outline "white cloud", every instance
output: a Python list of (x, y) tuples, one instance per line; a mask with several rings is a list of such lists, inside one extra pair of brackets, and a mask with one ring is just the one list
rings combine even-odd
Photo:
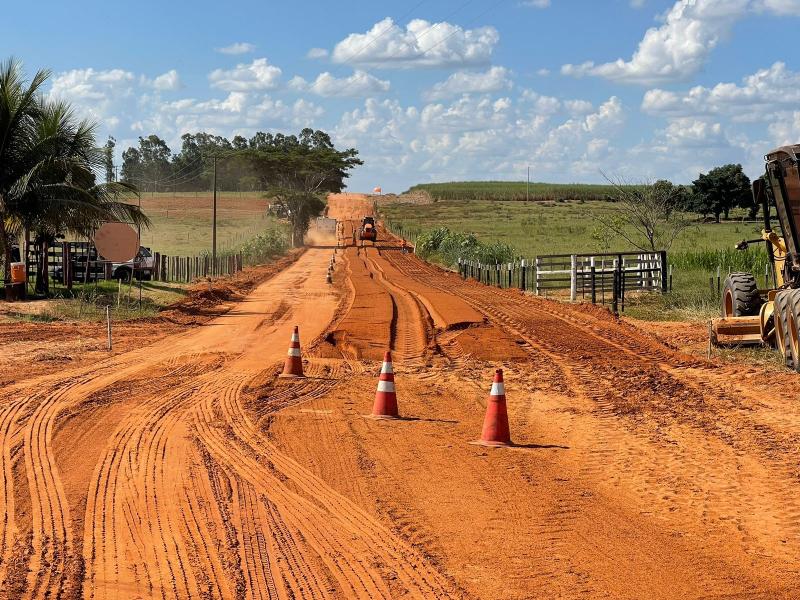
[(420, 19), (411, 20), (404, 30), (388, 17), (373, 26), (367, 33), (352, 33), (335, 45), (332, 55), (333, 62), (348, 63), (390, 68), (439, 67), (461, 67), (487, 64), (499, 39), (498, 30), (489, 26), (467, 30), (446, 22), (433, 23)]
[(647, 0), (630, 0), (630, 6), (637, 9), (641, 8), (645, 5), (646, 1)]
[(143, 77), (143, 84), (160, 91), (173, 91), (177, 90), (181, 87), (181, 83), (177, 70), (173, 69), (158, 76), (152, 80), (149, 80)]
[(271, 90), (277, 88), (282, 71), (278, 67), (269, 64), (267, 58), (258, 58), (247, 64), (238, 64), (234, 69), (228, 70), (217, 69), (211, 72), (208, 76), (212, 86), (227, 91)]
[(256, 48), (254, 44), (246, 42), (237, 42), (225, 47), (217, 48), (215, 50), (220, 53), (230, 55), (240, 55), (254, 52)]
[(460, 71), (452, 74), (444, 81), (437, 83), (423, 95), (429, 100), (436, 100), (459, 95), (463, 93), (478, 92), (478, 93), (493, 92), (511, 89), (512, 85), (509, 69), (498, 66), (494, 66), (484, 72)]
[(708, 148), (714, 146), (726, 146), (730, 145), (724, 134), (720, 123), (703, 119), (691, 118), (679, 118), (671, 121), (663, 133), (670, 148), (683, 147), (694, 147)]
[(530, 7), (537, 8), (548, 8), (551, 4), (551, 0), (524, 0), (520, 5)]
[(550, 75), (550, 70), (546, 68), (541, 68), (536, 71), (536, 74), (542, 77), (546, 77)]
[(562, 67), (562, 74), (577, 76), (588, 75), (600, 76), (616, 81), (648, 84), (667, 81), (681, 80), (695, 73), (702, 67), (711, 51), (729, 32), (734, 22), (744, 14), (750, 0), (679, 0), (668, 12), (663, 25), (648, 29), (630, 61), (621, 60), (597, 65), (592, 60), (580, 65), (567, 64)]
[(328, 72), (324, 72), (317, 76), (314, 82), (310, 83), (301, 77), (295, 76), (289, 83), (290, 88), (300, 91), (308, 91), (324, 97), (362, 97), (369, 95), (384, 93), (390, 89), (390, 82), (386, 80), (381, 80), (368, 73), (357, 69), (351, 76), (343, 78), (337, 78)]
[(742, 85), (731, 83), (720, 83), (712, 87), (696, 86), (683, 93), (657, 89), (648, 90), (643, 97), (642, 111), (652, 115), (665, 116), (695, 116), (707, 114), (717, 114), (730, 116), (737, 120), (769, 120), (774, 118), (781, 112), (797, 107), (800, 103), (800, 73), (789, 70), (783, 62), (776, 62), (770, 67), (759, 71), (743, 79)]
[(625, 120), (621, 102), (612, 97), (591, 113), (578, 117), (559, 118), (560, 109), (541, 114), (538, 104), (563, 107), (564, 103), (556, 99), (529, 92), (524, 99), (515, 101), (510, 98), (493, 99), (488, 96), (463, 96), (449, 103), (429, 103), (421, 108), (405, 107), (395, 100), (367, 99), (363, 106), (343, 114), (334, 131), (335, 142), (358, 148), (373, 173), (395, 176), (400, 174), (409, 180), (507, 178), (524, 176), (526, 166), (530, 164), (537, 176), (549, 180), (567, 180), (577, 173), (587, 173), (593, 179), (599, 179), (599, 169), (616, 167), (620, 158), (610, 141), (618, 134)]
[(559, 112), (562, 107), (562, 103), (558, 98), (547, 96), (545, 96), (531, 90), (526, 90), (522, 91), (521, 100), (532, 105), (536, 114), (541, 115), (553, 115)]
[(678, 0), (667, 13), (661, 26), (648, 29), (631, 59), (627, 61), (621, 58), (611, 62), (596, 64), (593, 60), (579, 64), (566, 64), (561, 67), (562, 74), (579, 77), (587, 75), (603, 77), (613, 81), (642, 84), (653, 84), (683, 80), (697, 73), (706, 63), (710, 54), (718, 44), (728, 37), (734, 24), (751, 12), (766, 12), (778, 15), (800, 15), (800, 0)]
[(136, 79), (133, 73), (121, 69), (103, 70), (99, 71), (90, 68), (86, 69), (77, 69), (61, 73), (52, 79), (51, 96), (68, 99), (103, 100), (110, 95), (128, 94)]
[(116, 128), (129, 114), (130, 105), (134, 98), (137, 85), (137, 78), (132, 72), (121, 69), (102, 70), (88, 69), (76, 69), (60, 73), (51, 79), (50, 98), (65, 100), (70, 102), (79, 115), (100, 122), (108, 128)]
[(236, 134), (251, 135), (258, 130), (266, 131), (281, 128), (300, 128), (313, 125), (324, 113), (323, 109), (312, 102), (299, 98), (292, 105), (270, 96), (238, 91), (234, 91), (220, 99), (197, 100), (189, 98), (168, 102), (153, 102), (147, 106), (147, 113), (140, 119), (131, 123), (131, 129), (142, 134), (156, 132), (174, 146), (179, 144), (180, 135), (190, 132), (204, 131), (229, 137)]
[(317, 47), (309, 49), (307, 53), (307, 58), (312, 59), (317, 59), (326, 58), (329, 54), (328, 50), (323, 48), (315, 48)]

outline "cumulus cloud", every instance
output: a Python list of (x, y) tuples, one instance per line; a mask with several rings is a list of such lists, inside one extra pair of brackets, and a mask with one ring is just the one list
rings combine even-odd
[(116, 127), (128, 113), (129, 105), (133, 98), (139, 79), (132, 72), (122, 69), (96, 70), (92, 68), (76, 69), (60, 73), (52, 78), (49, 94), (50, 98), (69, 101), (80, 115), (102, 123), (108, 127)]
[(236, 134), (251, 135), (256, 131), (290, 127), (299, 128), (313, 125), (316, 120), (323, 115), (323, 109), (312, 102), (302, 99), (289, 103), (271, 96), (233, 90), (226, 97), (203, 100), (188, 98), (167, 102), (151, 103), (145, 116), (131, 124), (131, 129), (139, 133), (157, 132), (175, 145), (183, 133), (201, 131), (228, 136)]
[(659, 116), (695, 116), (707, 114), (718, 114), (731, 116), (738, 120), (768, 120), (773, 118), (781, 111), (785, 111), (800, 104), (800, 73), (792, 71), (782, 62), (777, 62), (770, 66), (744, 78), (741, 85), (730, 83), (720, 83), (712, 87), (696, 86), (685, 92), (677, 92), (660, 89), (649, 90), (645, 93), (641, 107), (643, 112)]
[[(517, 101), (504, 97), (494, 99), (488, 95), (466, 95), (447, 103), (433, 102), (420, 107), (405, 107), (395, 100), (367, 99), (363, 106), (343, 114), (334, 130), (336, 142), (357, 147), (375, 173), (406, 173), (410, 179), (500, 178), (519, 177), (529, 164), (540, 177), (555, 180), (573, 177), (576, 172), (591, 174), (592, 178), (599, 178), (599, 169), (616, 163), (617, 154), (611, 141), (625, 122), (621, 102), (614, 96), (589, 113), (579, 116), (562, 116), (565, 102), (530, 92), (526, 98)], [(561, 107), (549, 112), (540, 112), (539, 101), (544, 105)], [(575, 170), (565, 171), (565, 166), (573, 165)]]
[(489, 26), (466, 30), (457, 25), (445, 22), (433, 23), (420, 19), (413, 19), (403, 29), (388, 17), (375, 24), (367, 33), (352, 33), (334, 47), (332, 58), (334, 62), (373, 66), (385, 68), (440, 67), (461, 67), (487, 64), (499, 39), (497, 29)]
[(281, 69), (276, 66), (269, 64), (267, 58), (258, 58), (249, 63), (237, 64), (235, 68), (229, 70), (217, 69), (211, 72), (208, 77), (212, 86), (227, 91), (273, 90), (279, 86), (279, 80), (282, 73)]
[(452, 74), (444, 81), (437, 83), (423, 95), (429, 100), (438, 100), (459, 95), (463, 93), (478, 92), (478, 93), (493, 92), (511, 89), (512, 85), (509, 69), (498, 66), (494, 66), (484, 72), (466, 71), (460, 71)]
[(597, 64), (593, 60), (579, 64), (566, 64), (561, 67), (562, 74), (578, 77), (587, 75), (603, 77), (613, 81), (648, 85), (683, 80), (697, 73), (707, 61), (710, 54), (719, 43), (728, 37), (734, 24), (754, 10), (780, 15), (800, 15), (800, 0), (678, 0), (667, 13), (661, 26), (648, 29), (630, 60), (620, 58), (615, 61)]
[(298, 91), (307, 91), (325, 97), (360, 97), (388, 92), (391, 83), (387, 80), (381, 80), (366, 72), (357, 69), (351, 76), (343, 78), (337, 78), (328, 72), (324, 72), (317, 76), (314, 82), (309, 83), (301, 77), (296, 76), (289, 82), (289, 87)]
[(160, 91), (173, 91), (178, 90), (181, 86), (181, 82), (178, 73), (175, 69), (173, 69), (162, 74), (151, 80), (142, 77), (143, 84)]
[(220, 53), (230, 55), (240, 55), (254, 52), (256, 48), (254, 44), (246, 42), (239, 42), (223, 47), (214, 49)]
[(632, 58), (628, 62), (622, 59), (598, 65), (591, 61), (578, 65), (567, 64), (562, 67), (562, 74), (577, 76), (590, 75), (599, 76), (616, 81), (649, 84), (683, 79), (697, 72), (705, 62), (709, 54), (729, 32), (733, 24), (743, 15), (751, 0), (679, 0), (668, 12), (663, 25), (649, 29), (645, 34)]

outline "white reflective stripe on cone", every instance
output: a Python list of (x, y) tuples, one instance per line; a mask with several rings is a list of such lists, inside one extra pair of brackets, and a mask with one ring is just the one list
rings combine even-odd
[(299, 336), (297, 333), (293, 333), (292, 336), (291, 341), (294, 342), (299, 342)]
[(504, 384), (501, 382), (493, 382), (490, 393), (491, 396), (496, 396), (505, 395), (504, 388)]
[(381, 373), (385, 374), (388, 373), (393, 373), (393, 368), (392, 363), (388, 363), (384, 362), (381, 371)]
[(290, 348), (287, 353), (287, 356), (295, 357), (299, 357), (301, 356), (300, 349), (298, 348)]
[(377, 389), (378, 392), (384, 392), (391, 393), (395, 392), (395, 387), (393, 382), (387, 381), (379, 381)]

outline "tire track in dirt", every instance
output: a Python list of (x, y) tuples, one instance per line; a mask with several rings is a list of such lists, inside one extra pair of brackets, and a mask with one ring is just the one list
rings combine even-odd
[[(241, 388), (231, 386), (216, 407), (225, 417), (221, 420), (215, 417), (215, 405), (206, 402), (197, 414), (196, 426), (201, 438), (218, 461), (225, 464), (258, 489), (269, 489), (269, 499), (290, 533), (295, 531), (309, 544), (348, 597), (392, 597), (394, 593), (387, 582), (393, 581), (387, 570), (397, 578), (396, 585), (418, 597), (446, 597), (447, 585), (435, 569), (431, 569), (414, 551), (392, 535), (372, 517), (331, 489), (321, 480), (284, 455), (264, 437), (245, 414), (241, 405)], [(222, 422), (232, 430), (233, 437), (212, 426), (215, 421)], [(363, 564), (366, 556), (371, 557), (369, 565)]]
[[(739, 540), (739, 547), (730, 549), (734, 559), (750, 562), (749, 555), (771, 556), (770, 550), (788, 530), (800, 535), (795, 515), (800, 514), (796, 498), (789, 492), (787, 472), (778, 473), (770, 466), (747, 464), (747, 477), (740, 476), (744, 464), (731, 439), (716, 435), (702, 418), (695, 422), (685, 420), (698, 400), (708, 405), (726, 396), (725, 390), (710, 384), (708, 376), (702, 376), (700, 386), (687, 382), (686, 369), (692, 367), (699, 373), (702, 362), (679, 354), (651, 341), (625, 325), (569, 307), (461, 281), (411, 259), (397, 258), (403, 268), (429, 285), (443, 285), (519, 335), (558, 363), (574, 396), (571, 402), (604, 421), (587, 453), (587, 458), (577, 475), (577, 482), (602, 482), (608, 472), (620, 474), (613, 483), (644, 482), (634, 492), (640, 496), (639, 506), (653, 506), (652, 514), (642, 513), (686, 532), (699, 527), (713, 546), (730, 548), (731, 537)], [(736, 588), (727, 572), (709, 567), (704, 587), (711, 593), (715, 590)], [(665, 404), (664, 397), (685, 402), (677, 411), (668, 409), (656, 425), (642, 421), (641, 406), (647, 414)], [(759, 505), (759, 498), (751, 493), (776, 495), (774, 506), (789, 506), (787, 511), (764, 510), (753, 516), (753, 508)], [(766, 545), (753, 543), (765, 527), (771, 531)], [(769, 482), (784, 481), (781, 493), (770, 489)], [(555, 524), (571, 523), (567, 513), (555, 517)], [(749, 429), (738, 420), (729, 430), (741, 432)], [(691, 453), (683, 450), (681, 439), (693, 445)], [(568, 512), (586, 508), (586, 503), (577, 502)], [(672, 425), (677, 414), (682, 414), (677, 425)], [(589, 400), (591, 405), (582, 404), (580, 396)], [(750, 591), (757, 589), (754, 582), (748, 583)], [(722, 411), (723, 420), (733, 413)], [(556, 527), (555, 532), (573, 534)], [(763, 570), (758, 568), (753, 564), (753, 574)], [(673, 430), (665, 436), (668, 426)]]
[(365, 255), (371, 272), (375, 278), (390, 294), (394, 307), (394, 317), (392, 323), (391, 349), (396, 356), (408, 364), (419, 364), (427, 351), (430, 343), (436, 339), (430, 315), (420, 302), (408, 292), (398, 285), (392, 283), (393, 279), (387, 277), (385, 272), (386, 264), (380, 257), (377, 249), (365, 249)]
[[(84, 560), (86, 564), (84, 594), (86, 598), (115, 598), (123, 589), (142, 596), (165, 592), (182, 597), (196, 597), (207, 591), (204, 573), (191, 565), (207, 567), (212, 573), (220, 568), (204, 551), (203, 529), (198, 532), (199, 524), (181, 491), (191, 477), (188, 437), (181, 424), (185, 409), (194, 397), (212, 387), (214, 378), (224, 365), (213, 355), (203, 360), (195, 354), (162, 379), (174, 388), (165, 395), (157, 393), (144, 400), (140, 406), (132, 409), (111, 437), (90, 483), (84, 525)], [(182, 485), (168, 484), (177, 475)], [(198, 371), (206, 371), (205, 375), (196, 377)]]

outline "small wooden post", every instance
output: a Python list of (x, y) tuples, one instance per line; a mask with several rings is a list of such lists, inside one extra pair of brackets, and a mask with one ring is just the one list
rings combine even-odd
[(107, 348), (109, 352), (112, 351), (112, 329), (110, 311), (110, 305), (107, 305), (106, 308), (107, 330)]

